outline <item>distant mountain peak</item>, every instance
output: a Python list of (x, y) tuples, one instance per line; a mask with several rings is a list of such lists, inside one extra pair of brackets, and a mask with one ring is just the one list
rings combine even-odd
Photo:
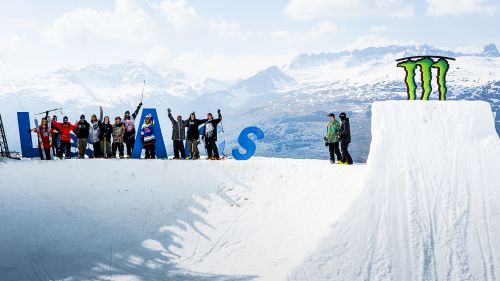
[(282, 69), (274, 65), (264, 70), (260, 71), (253, 76), (247, 79), (240, 81), (234, 88), (245, 89), (249, 92), (256, 93), (264, 93), (275, 90), (282, 87), (296, 82), (294, 78), (288, 75), (282, 71)]
[(486, 45), (483, 50), (483, 56), (488, 57), (500, 57), (500, 54), (495, 44), (488, 44), (490, 45)]

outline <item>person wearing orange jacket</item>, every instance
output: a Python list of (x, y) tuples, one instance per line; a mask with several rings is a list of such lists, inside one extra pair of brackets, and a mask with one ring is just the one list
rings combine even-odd
[(54, 121), (53, 124), (55, 128), (55, 132), (59, 132), (60, 134), (60, 144), (59, 153), (58, 157), (62, 159), (64, 153), (65, 153), (65, 157), (66, 159), (70, 159), (70, 155), (71, 143), (70, 144), (71, 136), (71, 131), (73, 131), (77, 129), (77, 124), (74, 125), (68, 122), (68, 117), (64, 115), (63, 119), (63, 123), (61, 123)]

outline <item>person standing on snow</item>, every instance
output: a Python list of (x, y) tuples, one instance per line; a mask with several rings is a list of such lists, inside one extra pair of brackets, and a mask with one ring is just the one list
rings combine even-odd
[(60, 140), (60, 136), (59, 131), (53, 129), (55, 128), (54, 123), (55, 122), (57, 122), (57, 116), (55, 115), (53, 115), (51, 122), (51, 129), (52, 127), (51, 134), (51, 141), (52, 139), (51, 146), (54, 158), (55, 157), (59, 155), (59, 151), (60, 143), (59, 145)]
[(208, 159), (213, 160), (219, 160), (220, 158), (218, 151), (217, 144), (217, 126), (222, 120), (222, 116), (219, 108), (218, 110), (218, 119), (213, 119), (212, 113), (207, 113), (207, 120), (205, 123), (204, 132), (202, 137), (205, 143), (205, 146), (207, 150)]
[(64, 115), (63, 119), (63, 123), (60, 123), (56, 121), (52, 122), (55, 128), (54, 132), (56, 132), (60, 134), (60, 144), (58, 157), (62, 159), (64, 153), (65, 155), (65, 159), (70, 159), (71, 141), (71, 131), (75, 131), (78, 127), (77, 124), (73, 125), (72, 124), (68, 122), (68, 117)]
[(100, 129), (102, 122), (103, 114), (102, 107), (100, 107), (100, 116), (98, 120), (96, 114), (92, 114), (91, 119), (90, 134), (91, 140), (93, 147), (93, 158), (98, 158), (102, 157), (102, 153), (100, 141)]
[(113, 139), (112, 150), (112, 157), (116, 159), (116, 155), (117, 149), (119, 152), (119, 157), (122, 158), (124, 157), (124, 144), (123, 144), (125, 132), (125, 128), (123, 123), (122, 122), (121, 117), (117, 116), (116, 118), (115, 116), (115, 122), (112, 127), (112, 135)]
[(341, 121), (340, 130), (339, 129), (339, 134), (341, 145), (341, 151), (342, 157), (341, 161), (338, 161), (342, 164), (345, 164), (352, 165), (353, 161), (348, 151), (348, 147), (351, 140), (350, 126), (349, 119), (343, 111), (339, 116)]
[(182, 159), (186, 159), (186, 155), (184, 147), (185, 131), (186, 127), (188, 123), (187, 119), (186, 121), (182, 120), (182, 116), (178, 115), (176, 121), (173, 117), (171, 113), (171, 109), (169, 108), (167, 109), (168, 113), (168, 116), (172, 123), (172, 138), (173, 142), (174, 158), (172, 159), (180, 159), (179, 156), (179, 152)]
[(50, 139), (50, 133), (51, 135), (50, 129), (48, 125), (47, 117), (45, 117), (41, 119), (41, 125), (37, 128), (33, 128), (32, 131), (36, 133), (37, 133), (38, 137), (39, 148), (40, 154), (40, 160), (42, 160), (43, 159), (42, 154), (42, 150), (43, 150), (45, 158), (45, 160), (51, 160), (51, 155), (50, 150), (51, 146)]
[(77, 124), (76, 134), (77, 138), (78, 151), (78, 155), (79, 159), (84, 159), (85, 154), (88, 142), (89, 135), (90, 131), (90, 125), (85, 119), (85, 115), (81, 114), (80, 119)]
[(340, 162), (342, 158), (339, 147), (339, 128), (340, 124), (339, 123), (335, 118), (335, 114), (331, 113), (327, 115), (329, 117), (329, 121), (327, 125), (327, 133), (324, 137), (324, 139), (327, 144), (329, 149), (330, 163), (333, 164), (335, 163), (335, 155)]
[(123, 122), (125, 129), (124, 142), (126, 145), (127, 154), (127, 158), (130, 158), (135, 144), (135, 136), (136, 132), (135, 127), (135, 120), (142, 105), (142, 101), (137, 107), (133, 114), (131, 116), (129, 111), (126, 111), (124, 115), (124, 122)]
[(111, 138), (113, 131), (113, 127), (111, 123), (110, 124), (110, 120), (109, 116), (105, 116), (103, 121), (100, 125), (100, 148), (104, 158), (108, 158), (111, 157), (112, 153)]
[(199, 126), (204, 123), (205, 123), (209, 120), (207, 119), (200, 119), (202, 120), (196, 119), (196, 118), (195, 112), (191, 113), (187, 123), (188, 128), (187, 137), (188, 146), (190, 157), (190, 159), (200, 159), (199, 150), (198, 151), (199, 131)]
[(151, 113), (145, 117), (144, 124), (142, 125), (141, 132), (141, 137), (145, 151), (145, 159), (154, 159), (156, 158), (155, 151), (155, 145), (154, 124), (154, 120)]

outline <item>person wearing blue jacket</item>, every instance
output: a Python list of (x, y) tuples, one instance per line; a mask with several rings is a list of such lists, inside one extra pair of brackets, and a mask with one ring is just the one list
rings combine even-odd
[(155, 151), (155, 145), (154, 124), (154, 120), (151, 113), (145, 117), (144, 123), (141, 128), (141, 137), (145, 151), (145, 159), (154, 159), (156, 158)]

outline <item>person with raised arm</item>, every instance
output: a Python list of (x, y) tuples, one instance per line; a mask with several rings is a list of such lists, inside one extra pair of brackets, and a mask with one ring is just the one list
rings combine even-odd
[(124, 115), (123, 123), (125, 130), (124, 141), (125, 146), (126, 144), (126, 150), (127, 158), (130, 158), (135, 144), (136, 131), (135, 126), (135, 120), (141, 107), (142, 107), (142, 102), (140, 102), (135, 111), (134, 111), (131, 116), (130, 111), (127, 110)]
[[(184, 147), (185, 131), (185, 129), (188, 123), (188, 120), (182, 120), (182, 116), (178, 115), (176, 119), (174, 119), (171, 113), (171, 109), (169, 108), (167, 109), (168, 113), (168, 116), (172, 123), (172, 135), (174, 155), (174, 159), (180, 159), (180, 157), (185, 160), (186, 156), (186, 155)], [(179, 154), (180, 151), (180, 156)]]
[(205, 123), (204, 130), (202, 138), (204, 141), (207, 152), (207, 160), (219, 160), (220, 158), (217, 146), (217, 125), (222, 121), (222, 117), (220, 109), (218, 109), (218, 118), (214, 120), (212, 113), (207, 113), (207, 120)]
[(199, 126), (202, 124), (206, 123), (208, 119), (196, 119), (196, 117), (195, 112), (192, 112), (189, 117), (187, 125), (188, 127), (187, 137), (188, 147), (190, 158), (191, 159), (195, 160), (200, 159), (200, 156), (198, 148), (199, 138)]

